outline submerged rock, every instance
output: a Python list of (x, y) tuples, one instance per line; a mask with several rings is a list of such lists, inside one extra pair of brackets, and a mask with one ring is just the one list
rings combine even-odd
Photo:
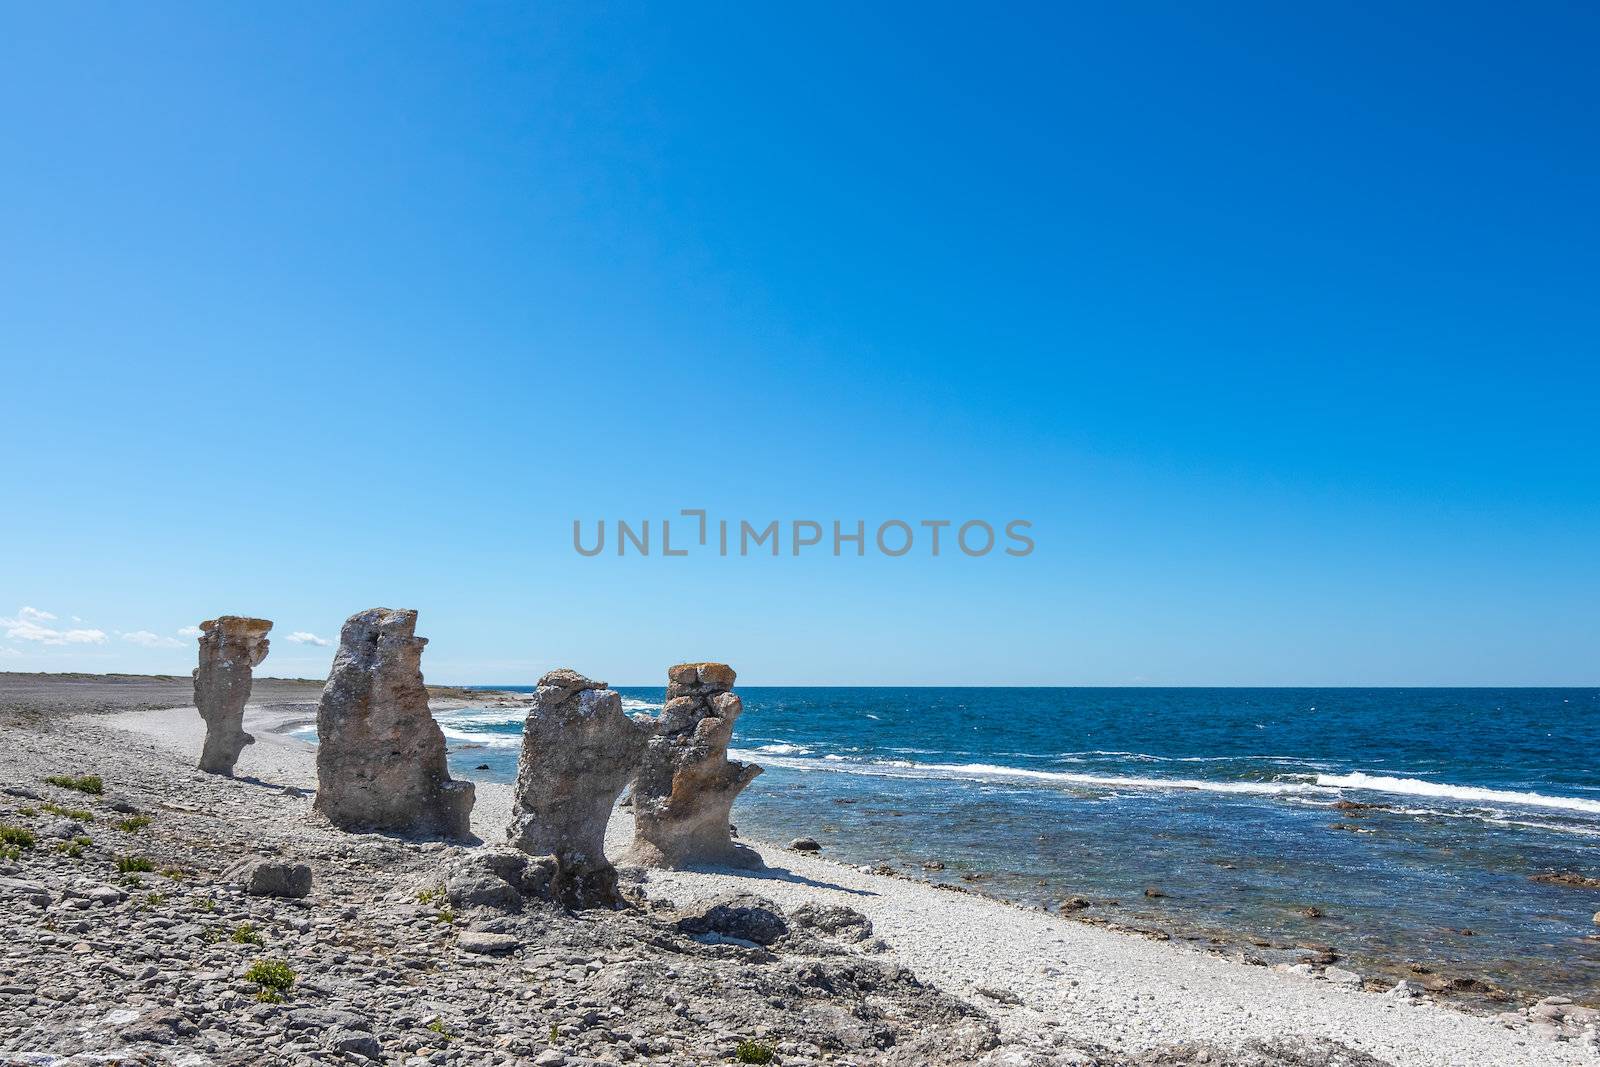
[(443, 734), (430, 712), (419, 660), (427, 639), (414, 636), (416, 611), (376, 608), (353, 615), (342, 627), (339, 649), (318, 707), (318, 788), (313, 807), (340, 828), (353, 831), (383, 831), (461, 837), (469, 835), (474, 786), (449, 778)]
[(565, 667), (541, 677), (533, 706), (525, 722), (512, 819), (506, 835), (514, 846), (535, 856), (551, 855), (556, 862), (551, 889), (554, 898), (572, 908), (620, 906), (616, 871), (604, 854), (605, 829), (618, 795), (638, 771), (648, 732), (623, 712), (620, 694)]
[(1570, 871), (1538, 874), (1531, 876), (1530, 880), (1537, 883), (1548, 884), (1574, 888), (1593, 889), (1600, 889), (1600, 877), (1593, 877)]
[(697, 865), (760, 867), (763, 862), (753, 849), (734, 843), (729, 826), (733, 800), (762, 771), (758, 765), (729, 761), (726, 750), (743, 702), (730, 691), (736, 677), (732, 667), (718, 663), (679, 664), (670, 669), (666, 703), (646, 747), (635, 791), (635, 839), (630, 858), (643, 866), (669, 868)]
[(243, 730), (243, 710), (251, 693), (254, 668), (267, 656), (270, 643), (266, 636), (273, 624), (269, 620), (236, 616), (222, 616), (200, 623), (199, 664), (193, 673), (195, 705), (206, 724), (206, 735), (199, 765), (203, 771), (231, 776), (244, 747), (254, 742), (254, 737)]

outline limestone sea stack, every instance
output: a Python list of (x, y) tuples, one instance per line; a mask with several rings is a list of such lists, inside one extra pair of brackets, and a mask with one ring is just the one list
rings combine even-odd
[(414, 636), (417, 611), (374, 608), (351, 616), (343, 626), (338, 650), (318, 708), (317, 793), (313, 807), (340, 828), (353, 831), (388, 831), (429, 836), (468, 837), (475, 789), (471, 783), (454, 781), (448, 775), (444, 735), (432, 717), (419, 661), (427, 639)]
[(666, 703), (647, 745), (634, 792), (635, 838), (630, 860), (646, 867), (673, 868), (700, 865), (754, 867), (763, 865), (758, 853), (731, 840), (730, 816), (733, 800), (761, 771), (760, 766), (729, 761), (726, 750), (743, 703), (731, 692), (736, 673), (725, 663), (678, 664), (670, 669)]
[(526, 719), (511, 824), (506, 834), (513, 846), (537, 856), (553, 855), (556, 863), (550, 886), (551, 897), (572, 908), (614, 907), (621, 904), (616, 871), (604, 854), (605, 830), (618, 795), (638, 771), (648, 730), (623, 713), (621, 695), (569, 668), (548, 671), (539, 681), (534, 704)]
[(243, 730), (243, 710), (252, 690), (253, 670), (268, 654), (269, 642), (266, 636), (273, 624), (269, 620), (236, 616), (222, 616), (200, 623), (199, 664), (193, 673), (195, 704), (206, 725), (206, 734), (199, 766), (203, 771), (231, 776), (244, 747), (254, 742), (254, 737)]

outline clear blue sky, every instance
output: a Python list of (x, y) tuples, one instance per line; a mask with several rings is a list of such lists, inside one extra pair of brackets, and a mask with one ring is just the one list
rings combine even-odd
[[(323, 676), (332, 650), (289, 635), (333, 638), (346, 615), (375, 604), (420, 608), (431, 681), (523, 683), (560, 664), (620, 683), (658, 683), (672, 661), (724, 658), (750, 683), (1593, 683), (1600, 680), (1600, 154), (1594, 132), (1600, 16), (1578, 4), (845, 6), (251, 4), (10, 5), (0, 17), (0, 619), (0, 668), (188, 671), (194, 647), (179, 629), (227, 611), (277, 620), (268, 673)], [(1029, 518), (1038, 547), (1030, 557), (580, 558), (571, 548), (571, 520), (662, 518), (688, 506), (737, 519)]]

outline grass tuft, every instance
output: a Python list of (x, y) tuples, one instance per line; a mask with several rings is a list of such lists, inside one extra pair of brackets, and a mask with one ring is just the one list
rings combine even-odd
[(0, 824), (0, 845), (10, 846), (18, 850), (32, 850), (36, 845), (36, 839), (32, 832), (25, 828), (7, 824)]
[(70, 776), (62, 775), (48, 776), (44, 781), (56, 786), (98, 796), (103, 794), (104, 786), (102, 778), (96, 775)]
[(231, 933), (230, 940), (234, 943), (260, 946), (264, 944), (264, 939), (250, 922), (242, 922)]
[(436, 1018), (427, 1024), (426, 1028), (440, 1036), (443, 1041), (447, 1043), (455, 1039), (455, 1035), (447, 1028), (442, 1018)]
[(147, 857), (132, 855), (119, 855), (114, 860), (115, 866), (119, 872), (126, 875), (131, 874), (153, 872), (154, 864)]
[(49, 813), (81, 822), (93, 822), (95, 817), (94, 813), (86, 809), (70, 808), (51, 802), (41, 804), (41, 809)]
[(137, 815), (116, 821), (112, 824), (115, 829), (127, 833), (135, 833), (152, 823), (150, 817), (143, 815)]

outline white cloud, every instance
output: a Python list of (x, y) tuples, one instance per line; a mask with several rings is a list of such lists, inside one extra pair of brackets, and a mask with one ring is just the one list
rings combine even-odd
[(187, 626), (175, 631), (181, 637), (197, 638), (202, 635), (202, 630), (196, 626)]
[(56, 619), (55, 615), (27, 606), (21, 607), (15, 617), (7, 618), (0, 617), (0, 628), (4, 628), (6, 638), (33, 642), (46, 645), (89, 644), (103, 644), (107, 639), (106, 633), (98, 629), (74, 629), (60, 630), (41, 624)]
[(22, 655), (21, 650), (5, 646), (0, 646), (0, 657), (18, 656)]
[(287, 635), (286, 640), (292, 643), (301, 644), (308, 644), (321, 647), (330, 645), (330, 641), (313, 633), (304, 631), (297, 631)]
[(174, 638), (166, 637), (142, 629), (141, 631), (127, 632), (120, 634), (123, 640), (149, 648), (183, 647), (183, 643)]

